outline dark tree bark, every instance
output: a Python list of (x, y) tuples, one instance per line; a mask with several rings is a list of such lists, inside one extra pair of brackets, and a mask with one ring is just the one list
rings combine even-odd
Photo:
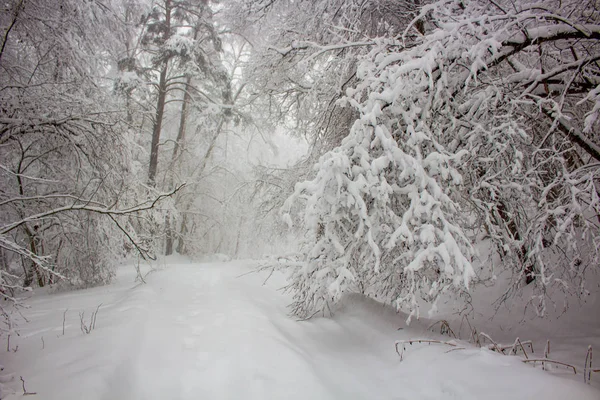
[(167, 92), (166, 83), (167, 70), (168, 70), (167, 62), (166, 61), (161, 71), (159, 83), (159, 89), (156, 114), (153, 126), (153, 131), (148, 177), (149, 185), (154, 187), (156, 177), (158, 162), (158, 150), (160, 137), (161, 135), (164, 112), (165, 101)]
[[(191, 96), (190, 92), (191, 88), (191, 77), (187, 76), (185, 84), (185, 89), (180, 116), (180, 120), (177, 138), (174, 146), (171, 165), (171, 168), (175, 168), (179, 156), (182, 148), (185, 142), (185, 138), (187, 125), (188, 109), (188, 104), (191, 100)], [(176, 227), (175, 225), (176, 221), (172, 218), (170, 214), (167, 214), (165, 223), (166, 235), (165, 255), (171, 255), (173, 252), (174, 242), (176, 234)], [(170, 171), (171, 177), (172, 177), (175, 171)], [(178, 249), (182, 246), (178, 245)]]
[[(162, 128), (167, 90), (167, 77), (169, 58), (162, 60), (158, 89), (158, 94), (156, 112), (153, 128), (153, 133), (151, 145), (151, 150), (149, 167), (148, 180), (150, 186), (155, 186), (155, 183), (158, 164), (158, 149)], [(167, 41), (170, 35), (171, 27), (171, 15), (172, 7), (171, 0), (165, 0), (165, 25), (164, 30), (165, 34), (164, 41)]]

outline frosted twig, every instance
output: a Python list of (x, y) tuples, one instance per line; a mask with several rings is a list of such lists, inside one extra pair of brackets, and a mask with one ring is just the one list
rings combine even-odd
[(542, 358), (540, 359), (524, 359), (521, 361), (525, 363), (529, 362), (533, 362), (534, 364), (538, 362), (547, 363), (552, 363), (564, 366), (572, 369), (575, 375), (576, 373), (576, 369), (573, 365), (558, 361), (549, 359)]
[(493, 345), (495, 350), (499, 353), (504, 354), (504, 352), (499, 346), (490, 336), (483, 332), (480, 332), (478, 336), (479, 337), (483, 337), (490, 341)]
[(512, 352), (516, 355), (517, 349), (516, 345), (518, 344), (522, 350), (525, 357), (527, 359), (529, 358), (519, 338), (517, 337), (514, 344), (513, 343), (513, 348)]

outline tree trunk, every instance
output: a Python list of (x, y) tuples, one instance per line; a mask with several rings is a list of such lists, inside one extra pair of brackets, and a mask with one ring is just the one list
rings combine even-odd
[[(178, 157), (185, 142), (186, 129), (188, 112), (188, 104), (191, 99), (189, 89), (191, 82), (191, 76), (186, 77), (185, 89), (180, 116), (180, 120), (177, 138), (174, 147), (171, 162), (171, 169), (168, 173), (170, 178), (168, 181), (169, 186), (173, 185), (176, 165), (178, 165)], [(173, 252), (174, 243), (176, 232), (176, 221), (168, 212), (165, 218), (166, 243), (165, 248), (165, 255), (171, 255)], [(178, 249), (181, 247), (179, 244)]]
[(167, 256), (173, 254), (173, 249), (174, 239), (173, 237), (174, 231), (171, 226), (173, 222), (171, 216), (169, 212), (166, 213), (165, 220), (166, 241), (165, 250), (165, 255)]
[(183, 145), (185, 141), (185, 136), (187, 124), (188, 108), (188, 104), (191, 99), (190, 88), (191, 82), (191, 78), (189, 75), (186, 79), (184, 96), (181, 110), (179, 127), (178, 134), (175, 144), (173, 152), (172, 159), (173, 165), (175, 164), (180, 152), (180, 149)]
[(30, 287), (33, 282), (33, 274), (31, 268), (28, 268), (28, 265), (30, 265), (29, 260), (24, 259), (23, 255), (22, 257), (21, 255), (21, 262), (23, 269), (24, 272), (23, 287)]
[[(24, 224), (23, 228), (29, 242), (29, 248), (31, 253), (35, 256), (39, 256), (38, 250), (39, 244), (38, 229), (37, 225), (33, 227), (33, 231), (29, 228), (28, 224)], [(31, 260), (29, 271), (28, 273), (27, 268), (24, 263), (23, 266), (26, 271), (24, 283), (28, 283), (29, 284), (23, 286), (29, 286), (33, 280), (33, 273), (30, 271), (34, 271), (37, 278), (39, 287), (45, 286), (45, 280), (42, 272), (33, 260)], [(16, 177), (19, 189), (19, 194), (22, 196), (26, 195), (22, 179), (20, 174), (23, 172), (22, 168), (24, 159), (22, 155), (17, 169), (18, 173)], [(24, 218), (23, 213), (20, 217)]]
[[(37, 235), (37, 227), (35, 227), (33, 232), (25, 225), (25, 232), (28, 238), (29, 244), (29, 248), (32, 254), (36, 256), (39, 255), (39, 249), (40, 241)], [(40, 269), (34, 261), (31, 261), (30, 266), (31, 264), (31, 270), (35, 273), (39, 287), (44, 287), (46, 282), (45, 281), (45, 275)]]
[(242, 229), (244, 225), (245, 220), (244, 216), (241, 216), (239, 222), (237, 233), (235, 249), (234, 254), (234, 258), (237, 259), (239, 258), (239, 250), (241, 234)]
[(164, 109), (167, 91), (166, 82), (168, 62), (165, 62), (161, 71), (158, 91), (159, 89), (155, 119), (153, 126), (153, 134), (152, 138), (150, 160), (148, 176), (148, 182), (150, 186), (155, 186), (155, 180), (157, 171), (158, 159), (158, 149), (164, 114)]
[[(157, 105), (155, 118), (153, 126), (153, 132), (149, 167), (148, 180), (150, 186), (155, 186), (155, 181), (157, 172), (158, 160), (158, 149), (160, 137), (162, 129), (162, 125), (167, 92), (167, 77), (169, 58), (166, 58), (163, 62), (159, 80)], [(165, 41), (167, 41), (171, 33), (171, 0), (165, 0)]]
[(179, 235), (178, 239), (177, 252), (179, 254), (185, 254), (186, 251), (185, 246), (185, 234), (186, 236), (188, 230), (187, 227), (187, 214), (184, 214), (183, 217)]
[[(518, 251), (518, 257), (523, 269), (526, 284), (528, 285), (534, 281), (536, 277), (535, 272), (535, 268), (532, 261), (527, 259), (527, 250), (524, 244), (520, 248)], [(505, 223), (508, 230), (514, 240), (521, 241), (522, 237), (519, 231), (517, 224), (514, 219), (510, 217), (505, 203), (501, 201), (497, 207), (500, 216)]]

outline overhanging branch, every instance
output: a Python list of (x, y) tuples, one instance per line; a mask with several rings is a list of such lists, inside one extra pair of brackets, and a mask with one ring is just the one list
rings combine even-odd
[(597, 161), (600, 161), (600, 147), (589, 139), (583, 132), (573, 125), (564, 117), (557, 115), (555, 111), (542, 107), (542, 112), (548, 117), (557, 122), (557, 128), (572, 141), (578, 145)]
[(0, 235), (4, 235), (18, 227), (28, 222), (41, 219), (49, 216), (71, 211), (85, 211), (113, 216), (120, 216), (135, 213), (146, 210), (152, 209), (160, 200), (173, 195), (183, 188), (186, 184), (184, 183), (175, 188), (171, 192), (160, 194), (151, 201), (145, 202), (129, 208), (121, 210), (117, 209), (111, 209), (92, 206), (88, 204), (75, 204), (57, 208), (30, 216), (26, 217), (19, 221), (10, 224), (0, 229)]

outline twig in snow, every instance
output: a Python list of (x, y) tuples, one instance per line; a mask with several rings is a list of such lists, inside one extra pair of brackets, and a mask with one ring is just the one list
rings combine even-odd
[(79, 313), (80, 319), (80, 327), (81, 331), (85, 334), (89, 334), (90, 332), (84, 321), (84, 317), (85, 313), (84, 311)]
[(102, 305), (102, 303), (100, 303), (97, 307), (95, 311), (91, 315), (89, 324), (86, 324), (84, 316), (86, 312), (83, 312), (79, 313), (80, 319), (80, 327), (81, 331), (85, 334), (89, 334), (95, 327), (97, 316), (99, 309)]
[(100, 307), (101, 307), (102, 303), (100, 303), (97, 307), (95, 312), (92, 315), (92, 329), (95, 329), (95, 326), (98, 312)]
[[(431, 343), (447, 345), (453, 347), (457, 347), (457, 344), (453, 341), (445, 341), (426, 339), (412, 339), (410, 340), (404, 340), (396, 341), (395, 344), (396, 352), (400, 357), (400, 361), (404, 360), (403, 359), (403, 353), (406, 348), (405, 346), (407, 343), (411, 345), (414, 343), (424, 343), (433, 344)], [(399, 345), (402, 345), (402, 352), (399, 351)]]
[(25, 381), (21, 375), (20, 378), (20, 379), (22, 383), (23, 393), (24, 396), (32, 395), (36, 395), (38, 393), (34, 392), (28, 392), (25, 387)]
[(63, 316), (62, 333), (63, 337), (65, 334), (65, 328), (66, 314), (68, 310), (68, 308), (64, 311)]
[(459, 327), (459, 336), (460, 336), (462, 329), (462, 324), (463, 320), (466, 321), (468, 326), (469, 326), (471, 339), (473, 343), (481, 347), (481, 344), (478, 337), (476, 329), (472, 327), (467, 317), (467, 315), (463, 315), (460, 326)]
[(253, 273), (256, 273), (262, 270), (264, 268), (260, 267), (262, 268), (251, 270), (249, 271), (241, 274), (237, 276), (236, 277), (236, 278), (240, 278)]
[(592, 346), (590, 345), (587, 352), (584, 367), (584, 383), (586, 383), (590, 384), (591, 382), (592, 362)]
[[(10, 344), (10, 342), (11, 334), (8, 334), (7, 337), (7, 344), (6, 351), (8, 352), (12, 350), (13, 352), (17, 352), (19, 347), (18, 345), (15, 347), (11, 349)], [(18, 336), (19, 336), (18, 332), (17, 335)]]
[(478, 338), (481, 337), (483, 337), (488, 340), (493, 344), (493, 348), (489, 348), (492, 350), (494, 350), (498, 352), (499, 353), (504, 354), (503, 350), (499, 347), (499, 346), (490, 336), (483, 332), (480, 332), (478, 336)]
[[(544, 358), (548, 359), (550, 352), (550, 341), (548, 338), (545, 349), (544, 350)], [(545, 364), (546, 363), (542, 363), (542, 367), (544, 371), (546, 369)]]
[(270, 279), (274, 272), (274, 268), (273, 270), (272, 268), (269, 274), (263, 282), (262, 284), (263, 286), (266, 285), (267, 281)]
[(552, 363), (564, 366), (572, 369), (575, 375), (576, 373), (576, 369), (573, 365), (554, 360), (548, 359), (524, 359), (521, 361), (525, 363), (529, 362), (533, 362), (534, 364), (538, 362), (547, 363)]
[(516, 355), (517, 351), (517, 349), (516, 345), (518, 344), (522, 350), (524, 355), (526, 359), (530, 359), (529, 358), (519, 338), (517, 337), (514, 344), (513, 343), (513, 348), (512, 352)]
[(449, 353), (453, 351), (461, 350), (465, 350), (467, 348), (463, 347), (457, 347), (450, 349), (445, 352), (445, 353)]
[(450, 337), (450, 333), (454, 338), (458, 338), (454, 332), (451, 328), (447, 320), (439, 320), (430, 325), (427, 329), (428, 330), (432, 329), (435, 325), (440, 324), (440, 334), (446, 334)]

